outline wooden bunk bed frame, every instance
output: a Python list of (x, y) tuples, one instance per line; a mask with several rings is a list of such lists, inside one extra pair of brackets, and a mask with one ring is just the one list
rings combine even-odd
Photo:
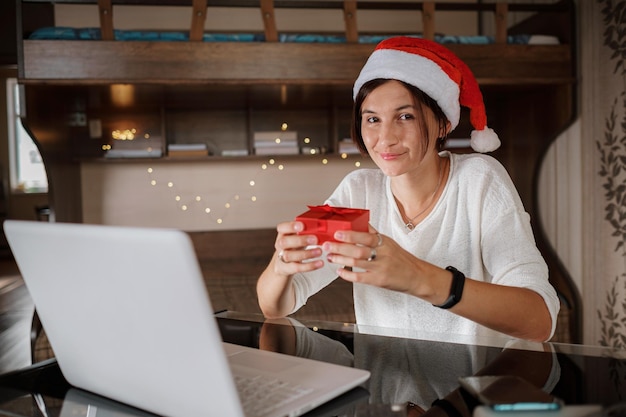
[[(80, 221), (80, 168), (73, 149), (76, 128), (64, 124), (72, 110), (72, 94), (83, 94), (76, 88), (120, 83), (177, 86), (284, 84), (331, 85), (349, 90), (360, 69), (375, 45), (358, 43), (358, 10), (421, 10), (423, 37), (434, 39), (438, 13), (450, 10), (492, 12), (495, 20), (495, 42), (487, 45), (450, 44), (446, 45), (469, 65), (482, 88), (490, 124), (503, 140), (503, 147), (493, 154), (507, 167), (531, 216), (538, 244), (549, 265), (551, 280), (561, 295), (564, 308), (559, 322), (563, 330), (556, 340), (576, 343), (582, 340), (582, 305), (575, 286), (548, 243), (539, 220), (537, 196), (538, 173), (543, 157), (551, 143), (576, 117), (575, 7), (573, 0), (565, 0), (550, 4), (452, 3), (391, 1), (185, 0), (18, 0), (18, 78), (23, 87), (27, 113), (24, 123), (33, 134), (46, 164), (50, 185), (50, 206), (57, 221)], [(114, 15), (115, 5), (187, 6), (190, 11), (189, 42), (114, 41)], [(345, 22), (345, 43), (279, 43), (274, 9), (281, 8), (342, 8)], [(52, 3), (98, 4), (102, 40), (90, 41), (58, 40), (31, 40), (26, 36), (34, 27), (33, 20), (53, 26)], [(213, 6), (258, 8), (264, 23), (265, 42), (201, 42), (207, 14)], [(506, 43), (507, 36), (514, 33), (536, 33), (558, 36), (559, 45), (522, 45)], [(526, 21), (512, 28), (506, 28), (507, 13), (515, 11), (533, 11), (537, 13)], [(254, 236), (246, 241), (261, 240), (256, 247), (265, 246), (271, 254), (273, 232), (251, 231)], [(243, 257), (222, 233), (220, 241), (231, 256)], [(205, 247), (201, 233), (194, 237), (198, 247)]]
[[(573, 5), (569, 2), (539, 5), (496, 3), (451, 3), (391, 1), (359, 2), (354, 0), (334, 1), (234, 1), (216, 0), (207, 5), (207, 0), (49, 0), (44, 3), (98, 4), (102, 40), (95, 45), (91, 42), (34, 40), (23, 39), (18, 49), (19, 77), (22, 82), (63, 81), (93, 83), (137, 82), (142, 83), (236, 82), (351, 83), (375, 45), (357, 43), (357, 10), (379, 9), (390, 10), (422, 10), (423, 37), (433, 39), (435, 35), (435, 13), (449, 11), (484, 11), (493, 13), (496, 28), (495, 43), (488, 45), (447, 45), (450, 49), (467, 62), (481, 85), (505, 85), (573, 83), (571, 34), (561, 29), (571, 17)], [(147, 42), (143, 41), (121, 42), (113, 40), (113, 26), (114, 4), (190, 5), (190, 42)], [(279, 43), (274, 10), (278, 8), (315, 8), (328, 9), (343, 7), (346, 44)], [(200, 42), (208, 8), (215, 6), (259, 7), (264, 25), (265, 42), (240, 43)], [(563, 43), (559, 45), (510, 45), (505, 42), (510, 31), (506, 28), (508, 11), (532, 11), (557, 18), (543, 24), (543, 34), (559, 30)], [(45, 0), (17, 0), (27, 4), (42, 4)]]

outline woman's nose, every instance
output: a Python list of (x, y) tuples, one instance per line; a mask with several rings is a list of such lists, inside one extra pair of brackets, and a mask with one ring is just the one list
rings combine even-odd
[(390, 145), (398, 142), (398, 133), (394, 127), (392, 123), (382, 123), (381, 128), (379, 132), (379, 138), (378, 142), (385, 145)]

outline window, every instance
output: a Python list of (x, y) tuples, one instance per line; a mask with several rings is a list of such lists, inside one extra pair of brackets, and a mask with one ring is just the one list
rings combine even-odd
[(39, 151), (35, 143), (29, 134), (24, 128), (21, 122), (20, 117), (22, 113), (19, 92), (20, 87), (15, 78), (9, 78), (7, 82), (8, 135), (9, 149), (10, 175), (11, 192), (36, 193), (45, 193), (49, 190), (45, 168)]

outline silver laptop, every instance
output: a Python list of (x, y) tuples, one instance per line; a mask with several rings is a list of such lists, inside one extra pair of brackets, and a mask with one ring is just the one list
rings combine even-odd
[[(224, 343), (221, 338), (191, 240), (186, 233), (176, 230), (8, 220), (4, 223), (5, 234), (64, 376), (73, 386), (161, 415), (172, 416), (273, 416), (300, 415), (365, 382), (370, 377), (367, 371)], [(271, 409), (260, 411), (262, 400), (270, 396), (263, 382), (280, 380), (295, 391), (295, 399), (288, 401), (273, 400)], [(246, 392), (238, 393), (238, 386), (253, 378), (257, 379)]]

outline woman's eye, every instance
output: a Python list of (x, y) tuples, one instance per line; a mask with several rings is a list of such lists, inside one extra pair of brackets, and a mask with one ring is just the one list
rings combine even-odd
[(373, 116), (369, 117), (367, 117), (366, 120), (368, 123), (374, 123), (378, 121), (378, 118), (377, 118)]
[(404, 113), (406, 114), (401, 114), (399, 118), (402, 120), (412, 120), (414, 118), (412, 114)]

